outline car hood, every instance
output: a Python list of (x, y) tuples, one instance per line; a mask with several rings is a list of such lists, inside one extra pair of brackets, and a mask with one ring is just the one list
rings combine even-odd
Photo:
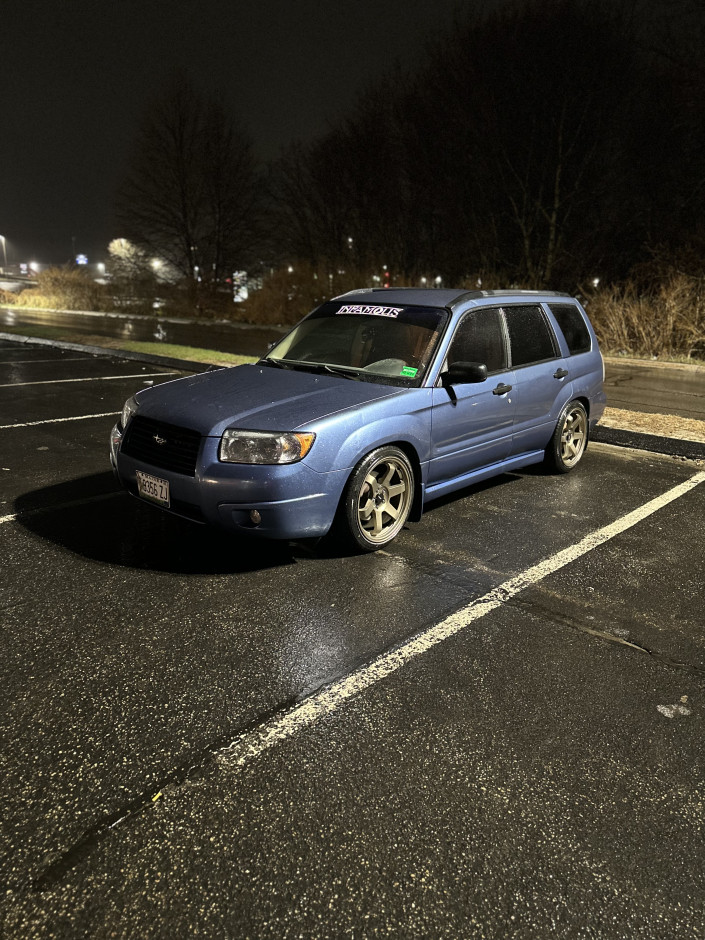
[(303, 429), (321, 418), (374, 401), (400, 394), (403, 389), (333, 376), (254, 365), (243, 365), (182, 378), (137, 393), (140, 414), (168, 423), (193, 429), (204, 435), (220, 436), (227, 427), (238, 427), (253, 430), (285, 431)]

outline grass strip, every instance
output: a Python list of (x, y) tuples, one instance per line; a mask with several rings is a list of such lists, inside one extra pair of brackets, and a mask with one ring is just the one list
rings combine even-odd
[(183, 345), (156, 342), (124, 341), (118, 341), (118, 345), (109, 348), (117, 348), (135, 352), (139, 352), (207, 363), (222, 363), (230, 365), (237, 365), (257, 362), (257, 357), (248, 356), (209, 349), (200, 348)]

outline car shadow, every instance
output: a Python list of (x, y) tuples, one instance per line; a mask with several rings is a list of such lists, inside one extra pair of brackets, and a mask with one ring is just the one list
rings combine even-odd
[(251, 539), (192, 522), (154, 508), (123, 491), (109, 471), (66, 481), (30, 491), (16, 498), (14, 505), (17, 523), (33, 534), (75, 554), (102, 564), (172, 573), (202, 575), (245, 573), (297, 563), (291, 544), (284, 541)]
[(524, 473), (524, 469), (517, 471), (509, 471), (484, 481), (472, 483), (467, 486), (444, 495), (428, 500), (424, 505), (424, 515), (431, 513), (465, 498), (470, 498), (475, 495), (503, 487), (520, 479), (520, 475)]

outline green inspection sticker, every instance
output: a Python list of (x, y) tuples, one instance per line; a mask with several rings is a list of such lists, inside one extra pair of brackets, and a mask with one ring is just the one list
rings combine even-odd
[(401, 376), (406, 377), (412, 377), (412, 378), (416, 376), (418, 372), (418, 368), (408, 367), (404, 367), (401, 371)]

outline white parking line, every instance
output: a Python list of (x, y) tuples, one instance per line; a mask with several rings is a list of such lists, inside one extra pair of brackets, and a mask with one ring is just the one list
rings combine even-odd
[(114, 416), (121, 412), (113, 412), (71, 417), (57, 418), (47, 419), (30, 422), (4, 425), (0, 425), (0, 430), (14, 428), (22, 428), (33, 427), (41, 425), (93, 419)]
[(29, 386), (51, 384), (57, 384), (94, 381), (114, 380), (144, 378), (168, 375), (175, 375), (180, 373), (174, 372), (161, 372), (157, 373), (143, 373), (136, 375), (104, 376), (81, 378), (73, 378), (57, 380), (44, 380), (40, 381), (0, 384), (0, 388), (20, 387)]
[(400, 646), (301, 702), (282, 715), (272, 718), (238, 737), (216, 756), (223, 767), (238, 767), (256, 758), (271, 746), (290, 737), (336, 711), (346, 702), (393, 673), (418, 656), (460, 632), (525, 590), (637, 524), (704, 482), (705, 472), (699, 472), (682, 483), (610, 524), (590, 534), (574, 545), (557, 553), (509, 580)]

